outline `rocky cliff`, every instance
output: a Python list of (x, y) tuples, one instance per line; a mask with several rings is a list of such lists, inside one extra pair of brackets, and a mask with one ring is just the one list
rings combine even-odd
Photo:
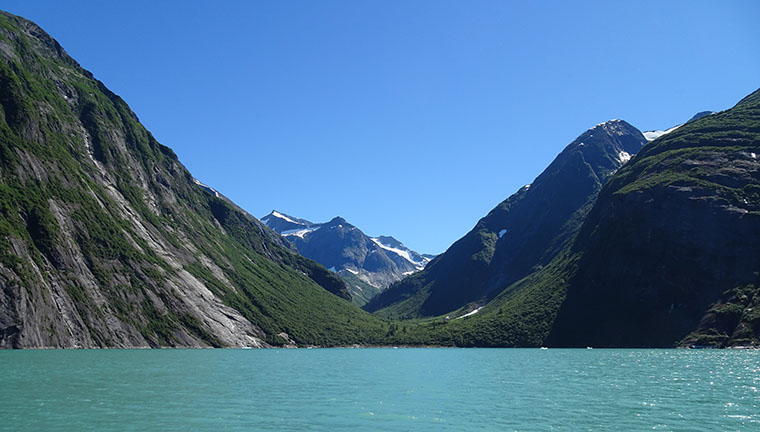
[(158, 143), (124, 102), (73, 60), (54, 39), (33, 23), (3, 12), (0, 16), (0, 347), (260, 346), (286, 343), (330, 345), (366, 341), (383, 331), (377, 321), (348, 302), (345, 284), (323, 267), (290, 251), (275, 233), (210, 188), (198, 184), (169, 148)]

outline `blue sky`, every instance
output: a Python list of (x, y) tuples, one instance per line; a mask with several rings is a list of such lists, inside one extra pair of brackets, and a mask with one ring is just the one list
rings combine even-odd
[(643, 130), (666, 128), (684, 121), (700, 110), (724, 110), (759, 87), (760, 1), (648, 1), (622, 2), (442, 1), (288, 1), (204, 2), (132, 1), (126, 2), (5, 0), (1, 8), (39, 23), (76, 59), (128, 103), (159, 142), (172, 147), (194, 176), (224, 193), (259, 218), (273, 209), (315, 221), (325, 221), (339, 214), (371, 235), (392, 235), (419, 252), (439, 253), (473, 227), (492, 207), (535, 178), (564, 147), (586, 129), (611, 118), (624, 119)]

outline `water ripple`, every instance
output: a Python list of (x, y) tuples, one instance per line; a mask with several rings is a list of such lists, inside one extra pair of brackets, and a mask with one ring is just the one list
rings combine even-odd
[(49, 430), (226, 430), (233, 431), (256, 430), (484, 430), (754, 430), (760, 422), (760, 353), (753, 351), (628, 350), (413, 349), (321, 349), (313, 350), (196, 350), (0, 351), (0, 430), (26, 431)]

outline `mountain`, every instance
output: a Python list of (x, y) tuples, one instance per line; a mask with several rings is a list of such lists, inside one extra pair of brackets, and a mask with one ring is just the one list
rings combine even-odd
[(263, 223), (279, 233), (292, 244), (304, 256), (314, 260), (340, 275), (346, 282), (354, 302), (360, 305), (364, 304), (392, 283), (408, 275), (423, 269), (432, 257), (428, 255), (423, 255), (411, 250), (394, 238), (389, 236), (370, 237), (341, 217), (336, 217), (325, 223), (313, 223), (304, 219), (296, 218), (277, 211), (274, 211), (260, 219)]
[(624, 121), (612, 120), (595, 126), (572, 141), (532, 183), (523, 187), (501, 203), (477, 223), (472, 230), (429, 264), (424, 270), (393, 285), (366, 305), (365, 309), (390, 317), (409, 318), (445, 314), (475, 301), (475, 306), (485, 303), (508, 286), (551, 261), (576, 232), (602, 185), (642, 147), (646, 141), (640, 131)]
[(755, 91), (731, 109), (693, 120), (646, 146), (634, 160), (618, 172), (605, 187), (579, 234), (571, 252), (578, 254), (576, 269), (566, 285), (566, 296), (548, 339), (550, 343), (558, 345), (638, 346), (707, 345), (714, 346), (757, 345), (760, 328), (760, 316), (755, 310), (760, 302), (760, 172), (760, 92)]
[(471, 316), (446, 322), (438, 322), (395, 335), (396, 343), (447, 344), (470, 346), (643, 347), (700, 346), (760, 346), (760, 159), (760, 90), (749, 95), (731, 109), (693, 120), (646, 145), (635, 157), (615, 173), (603, 187), (573, 240), (549, 263), (511, 285)]
[(306, 220), (288, 216), (273, 210), (271, 213), (260, 219), (263, 223), (278, 233), (282, 234), (283, 232), (297, 230), (307, 229), (315, 224)]
[(0, 347), (93, 347), (331, 345), (377, 341), (388, 326), (351, 304), (345, 284), (324, 267), (293, 252), (279, 236), (215, 190), (193, 178), (171, 149), (157, 142), (126, 104), (68, 55), (60, 45), (35, 24), (10, 14), (0, 13)]

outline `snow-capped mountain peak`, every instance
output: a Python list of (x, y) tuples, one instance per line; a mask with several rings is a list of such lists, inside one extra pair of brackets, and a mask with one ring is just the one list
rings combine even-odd
[(303, 255), (316, 261), (344, 278), (354, 299), (358, 304), (362, 304), (394, 282), (423, 269), (433, 256), (420, 254), (408, 248), (391, 236), (370, 237), (338, 215), (326, 223), (315, 223), (274, 210), (269, 214), (262, 217), (261, 221), (285, 238)]
[(278, 218), (291, 223), (299, 223), (295, 221), (287, 216), (283, 214), (273, 210), (271, 214), (272, 216), (273, 217)]
[(315, 224), (307, 220), (293, 217), (275, 210), (260, 219), (267, 226), (282, 235), (285, 235), (284, 232), (301, 230), (312, 227)]

